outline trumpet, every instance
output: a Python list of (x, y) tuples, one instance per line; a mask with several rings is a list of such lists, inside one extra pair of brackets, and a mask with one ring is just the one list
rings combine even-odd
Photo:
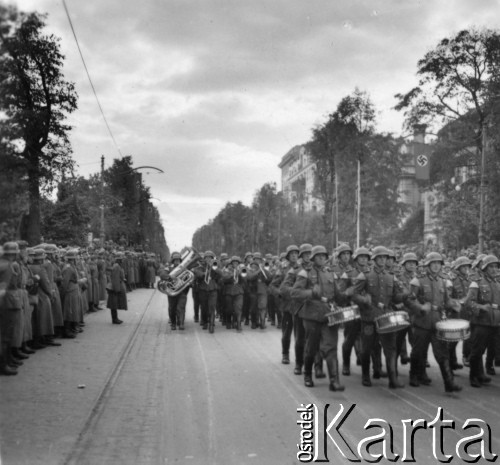
[(212, 268), (213, 270), (217, 270), (218, 268), (218, 261), (216, 260), (215, 259), (212, 263)]
[(238, 273), (242, 278), (246, 278), (247, 274), (247, 270), (246, 266), (242, 264), (238, 269)]

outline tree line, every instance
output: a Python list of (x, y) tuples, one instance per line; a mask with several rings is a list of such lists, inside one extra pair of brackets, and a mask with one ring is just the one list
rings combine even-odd
[[(104, 209), (105, 240), (116, 245), (145, 247), (166, 257), (168, 251), (158, 210), (152, 203), (149, 189), (144, 185), (140, 173), (133, 168), (131, 157), (114, 160), (113, 166), (104, 171), (102, 180), (100, 174), (91, 175), (88, 179), (76, 175), (69, 136), (72, 128), (66, 121), (68, 116), (77, 110), (78, 98), (74, 83), (65, 79), (63, 71), (64, 57), (60, 50), (60, 38), (44, 32), (47, 18), (44, 14), (20, 12), (14, 6), (0, 5), (0, 198), (5, 201), (0, 202), (0, 241), (24, 239), (34, 246), (42, 240), (65, 245), (89, 245), (89, 239), (101, 237), (101, 209)], [(92, 241), (90, 245), (98, 245), (98, 241)]]
[[(357, 186), (358, 164), (361, 172), (360, 244), (400, 244), (423, 249), (424, 209), (422, 203), (412, 210), (401, 202), (398, 190), (400, 176), (404, 165), (413, 162), (399, 149), (405, 140), (377, 131), (377, 111), (368, 93), (356, 88), (353, 93), (344, 97), (323, 123), (312, 128), (310, 138), (304, 145), (316, 165), (314, 191), (306, 194), (304, 184), (298, 180), (293, 186), (298, 204), (294, 210), (272, 184), (267, 184), (258, 191), (251, 206), (229, 204), (212, 220), (193, 235), (193, 245), (203, 249), (210, 247), (237, 251), (248, 250), (273, 251), (279, 243), (282, 251), (289, 242), (309, 241), (334, 246), (339, 242), (356, 243)], [(500, 33), (496, 30), (474, 27), (443, 39), (417, 63), (418, 85), (406, 92), (395, 94), (395, 109), (404, 113), (404, 130), (410, 133), (416, 125), (425, 125), (433, 151), (430, 161), (430, 180), (419, 182), (419, 189), (435, 192), (437, 201), (432, 214), (437, 220), (438, 232), (445, 250), (477, 249), (482, 209), (482, 234), (486, 248), (495, 247), (500, 239), (500, 130)], [(308, 194), (320, 199), (324, 207), (321, 213), (304, 213), (301, 204)], [(226, 226), (233, 223), (235, 213), (241, 234)], [(263, 192), (271, 192), (272, 208)]]

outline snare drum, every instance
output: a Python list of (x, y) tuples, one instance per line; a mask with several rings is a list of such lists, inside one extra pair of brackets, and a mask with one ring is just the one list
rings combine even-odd
[(328, 318), (328, 326), (338, 325), (343, 323), (360, 319), (360, 313), (358, 305), (353, 305), (348, 307), (333, 307), (332, 305), (333, 310), (326, 315)]
[(389, 312), (375, 318), (375, 323), (377, 332), (382, 334), (386, 333), (390, 333), (402, 330), (410, 326), (410, 322), (408, 313), (404, 311), (395, 311), (393, 312)]
[(449, 342), (457, 342), (463, 340), (469, 339), (471, 333), (470, 330), (470, 325), (469, 321), (460, 319), (451, 319), (447, 320), (443, 320), (436, 323), (436, 336), (438, 340)]

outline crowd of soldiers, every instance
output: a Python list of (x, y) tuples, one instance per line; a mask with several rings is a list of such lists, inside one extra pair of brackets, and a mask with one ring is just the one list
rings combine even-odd
[[(432, 382), (427, 373), (429, 345), (439, 366), (446, 392), (458, 392), (463, 388), (455, 382), (454, 371), (469, 367), (470, 386), (479, 388), (490, 383), (500, 360), (500, 296), (499, 261), (495, 255), (461, 256), (452, 263), (445, 262), (441, 254), (433, 251), (420, 260), (415, 253), (405, 253), (397, 260), (394, 251), (380, 245), (370, 250), (364, 247), (353, 250), (348, 244), (341, 244), (330, 257), (325, 247), (303, 244), (299, 246), (290, 245), (280, 257), (248, 252), (243, 258), (221, 254), (218, 260), (212, 251), (205, 252), (197, 266), (192, 269), (194, 280), (192, 284), (195, 321), (213, 333), (217, 316), (227, 329), (242, 331), (242, 325), (264, 329), (268, 320), (282, 331), (281, 346), (282, 364), (290, 364), (290, 349), (293, 335), (294, 340), (295, 374), (304, 376), (304, 386), (314, 387), (313, 372), (316, 378), (327, 377), (322, 368), (326, 362), (330, 390), (343, 391), (339, 373), (346, 377), (351, 376), (351, 356), (354, 348), (357, 365), (361, 366), (361, 381), (363, 386), (372, 387), (372, 379), (387, 378), (390, 389), (405, 387), (398, 377), (399, 365), (410, 365), (409, 383), (412, 387), (427, 386)], [(169, 298), (169, 313), (171, 329), (184, 329), (186, 299), (189, 288), (185, 288), (180, 294)], [(360, 316), (338, 324), (331, 321), (332, 312), (345, 309), (349, 315), (356, 308)], [(439, 322), (457, 320), (459, 331), (443, 335), (438, 330)], [(183, 261), (180, 254), (172, 253), (172, 263), (159, 274), (162, 279), (168, 279), (170, 272)], [(392, 329), (378, 326), (385, 316), (388, 322), (403, 314), (403, 321)], [(338, 332), (343, 329), (344, 336), (341, 348), (341, 368), (338, 355)], [(457, 359), (457, 344), (462, 340), (462, 363)], [(486, 352), (486, 368), (482, 359)]]
[(74, 339), (85, 328), (84, 316), (103, 309), (103, 303), (110, 309), (112, 324), (122, 324), (118, 317), (118, 310), (127, 310), (126, 292), (141, 287), (154, 288), (158, 266), (158, 260), (155, 254), (123, 250), (111, 251), (100, 249), (59, 248), (54, 244), (41, 244), (31, 248), (26, 241), (6, 242), (0, 250), (0, 375), (16, 375), (24, 359), (49, 346), (62, 346), (58, 339)]

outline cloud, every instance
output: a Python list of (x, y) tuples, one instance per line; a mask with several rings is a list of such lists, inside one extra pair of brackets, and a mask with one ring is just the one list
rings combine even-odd
[[(153, 196), (161, 199), (161, 213), (167, 232), (167, 241), (179, 247), (189, 242), (194, 230), (213, 217), (226, 202), (240, 200), (250, 204), (254, 192), (266, 182), (281, 180), (277, 164), (289, 148), (308, 141), (313, 126), (323, 121), (343, 97), (358, 87), (369, 92), (379, 112), (379, 130), (400, 132), (403, 116), (394, 111), (394, 94), (408, 90), (416, 83), (416, 62), (442, 38), (471, 25), (499, 27), (500, 9), (497, 1), (471, 2), (467, 0), (436, 2), (429, 0), (340, 0), (272, 0), (235, 1), (207, 0), (145, 0), (139, 3), (129, 0), (107, 0), (103, 2), (85, 2), (66, 0), (82, 50), (107, 119), (122, 153), (132, 155), (136, 165), (153, 165), (164, 169), (165, 175), (143, 174)], [(78, 111), (70, 116), (74, 154), (82, 174), (98, 171), (101, 154), (105, 154), (107, 167), (119, 155), (103, 122), (86, 76), (60, 0), (20, 0), (15, 2), (22, 10), (48, 11), (48, 30), (62, 38), (61, 47), (66, 57), (65, 72), (68, 79), (75, 81), (80, 98)]]

